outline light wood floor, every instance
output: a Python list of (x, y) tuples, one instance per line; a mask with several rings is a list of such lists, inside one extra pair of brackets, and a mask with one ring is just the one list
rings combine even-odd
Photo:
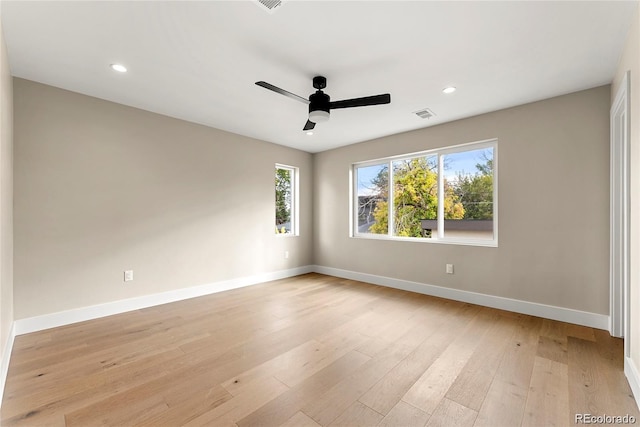
[(519, 426), (574, 425), (574, 413), (640, 416), (623, 373), (622, 341), (603, 331), (315, 274), (292, 278), (16, 337), (1, 413), (2, 425), (220, 426), (311, 426), (340, 425), (363, 426)]

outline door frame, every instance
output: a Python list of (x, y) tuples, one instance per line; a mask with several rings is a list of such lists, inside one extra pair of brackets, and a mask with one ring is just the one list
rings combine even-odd
[[(629, 156), (630, 142), (630, 122), (629, 118), (630, 104), (630, 73), (628, 70), (624, 75), (610, 111), (610, 318), (609, 331), (612, 336), (619, 337), (628, 337), (629, 325), (629, 282), (630, 208), (629, 200), (630, 170)], [(625, 356), (629, 355), (628, 339), (625, 339)]]

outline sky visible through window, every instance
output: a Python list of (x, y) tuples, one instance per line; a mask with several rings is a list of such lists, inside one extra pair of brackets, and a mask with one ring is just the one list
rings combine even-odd
[(375, 194), (377, 190), (375, 188), (372, 184), (372, 180), (376, 178), (380, 171), (385, 167), (387, 163), (384, 164), (358, 168), (357, 178), (358, 180), (358, 195), (364, 196), (369, 195)]
[(456, 180), (458, 175), (474, 175), (479, 172), (476, 166), (478, 164), (484, 164), (493, 158), (492, 148), (481, 149), (448, 154), (445, 157), (445, 169), (444, 173), (446, 178), (450, 180)]
[[(445, 155), (445, 177), (449, 180), (456, 181), (458, 174), (467, 175), (475, 175), (478, 171), (476, 164), (485, 164), (487, 160), (493, 158), (492, 148), (480, 149), (449, 154)], [(375, 190), (370, 182), (378, 175), (380, 170), (388, 164), (386, 161), (382, 164), (358, 168), (357, 178), (358, 180), (358, 195), (364, 196), (374, 194)]]

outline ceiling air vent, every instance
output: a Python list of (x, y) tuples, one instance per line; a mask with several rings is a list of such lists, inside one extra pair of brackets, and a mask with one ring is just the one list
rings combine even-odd
[(435, 113), (429, 109), (427, 108), (420, 110), (414, 112), (417, 116), (423, 119), (429, 119), (434, 116), (435, 116)]
[(259, 5), (261, 9), (265, 10), (270, 13), (274, 13), (276, 9), (280, 7), (282, 4), (282, 0), (256, 0), (256, 4), (258, 4)]

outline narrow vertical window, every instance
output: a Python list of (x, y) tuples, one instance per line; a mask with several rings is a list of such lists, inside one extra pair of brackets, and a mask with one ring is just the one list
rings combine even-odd
[(275, 234), (286, 234), (297, 235), (297, 168), (281, 165), (276, 165), (275, 170)]

